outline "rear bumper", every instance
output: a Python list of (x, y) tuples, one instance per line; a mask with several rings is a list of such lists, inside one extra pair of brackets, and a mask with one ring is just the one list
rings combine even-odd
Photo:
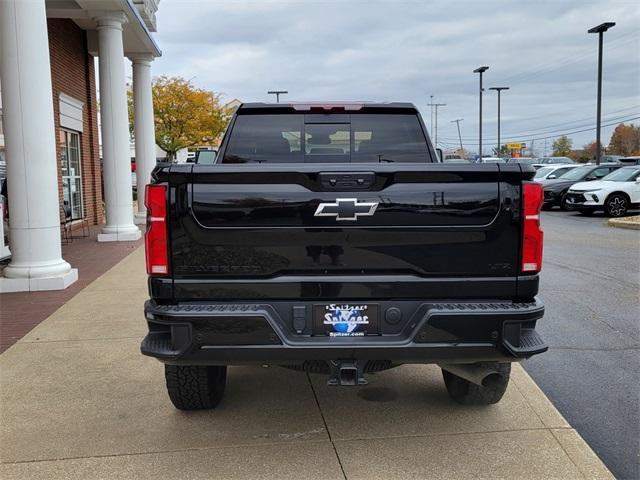
[(528, 303), (496, 302), (449, 303), (445, 302), (379, 302), (383, 313), (394, 307), (401, 311), (400, 318), (383, 315), (381, 322), (381, 334), (363, 337), (339, 337), (315, 336), (311, 334), (311, 307), (303, 302), (244, 303), (232, 305), (219, 303), (187, 303), (160, 305), (151, 300), (145, 303), (145, 315), (150, 331), (141, 344), (141, 353), (171, 364), (196, 365), (226, 365), (256, 363), (288, 364), (310, 360), (356, 359), (369, 360), (386, 360), (397, 363), (472, 363), (480, 361), (515, 361), (546, 351), (547, 347), (535, 330), (536, 321), (544, 315), (544, 305), (537, 299)]

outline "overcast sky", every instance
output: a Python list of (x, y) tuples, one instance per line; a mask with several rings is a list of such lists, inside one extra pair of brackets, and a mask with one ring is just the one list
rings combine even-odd
[[(335, 0), (305, 1), (204, 1), (162, 0), (159, 7), (157, 40), (164, 55), (153, 64), (154, 75), (178, 75), (192, 80), (196, 86), (223, 93), (225, 100), (274, 101), (265, 92), (274, 89), (289, 90), (286, 100), (340, 100), (411, 101), (419, 108), (426, 122), (430, 123), (429, 99), (448, 105), (440, 109), (438, 138), (443, 147), (457, 146), (457, 129), (451, 121), (461, 117), (463, 143), (468, 150), (477, 150), (478, 124), (478, 75), (471, 72), (480, 65), (491, 66), (485, 74), (485, 87), (510, 86), (502, 97), (502, 140), (535, 141), (536, 152), (542, 156), (546, 137), (596, 126), (597, 35), (587, 34), (586, 29), (609, 20), (618, 24), (605, 34), (603, 100), (603, 124), (640, 116), (640, 1), (586, 0), (514, 1), (341, 1)], [(495, 143), (497, 134), (497, 93), (484, 91), (484, 141), (487, 153)], [(595, 138), (595, 130), (571, 135), (577, 148)], [(612, 127), (603, 129), (603, 141), (607, 143)], [(553, 138), (547, 140), (549, 151)]]

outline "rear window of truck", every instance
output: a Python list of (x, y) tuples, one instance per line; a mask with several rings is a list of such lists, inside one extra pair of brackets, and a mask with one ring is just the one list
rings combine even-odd
[(427, 142), (416, 114), (362, 114), (315, 115), (311, 114), (262, 114), (238, 115), (230, 133), (222, 163), (370, 163), (393, 162), (431, 162)]

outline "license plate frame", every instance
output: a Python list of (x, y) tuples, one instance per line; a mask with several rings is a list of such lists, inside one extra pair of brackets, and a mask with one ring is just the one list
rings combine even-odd
[(380, 335), (380, 308), (379, 304), (364, 303), (358, 302), (333, 302), (314, 304), (312, 310), (313, 336), (325, 336), (335, 338), (355, 338), (376, 335)]

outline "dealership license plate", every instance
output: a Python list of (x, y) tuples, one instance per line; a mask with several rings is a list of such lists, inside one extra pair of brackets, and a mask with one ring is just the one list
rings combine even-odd
[(374, 304), (346, 303), (334, 303), (330, 304), (317, 304), (313, 306), (313, 329), (314, 335), (324, 335), (332, 337), (358, 337), (368, 335), (375, 335), (379, 334), (379, 306)]

